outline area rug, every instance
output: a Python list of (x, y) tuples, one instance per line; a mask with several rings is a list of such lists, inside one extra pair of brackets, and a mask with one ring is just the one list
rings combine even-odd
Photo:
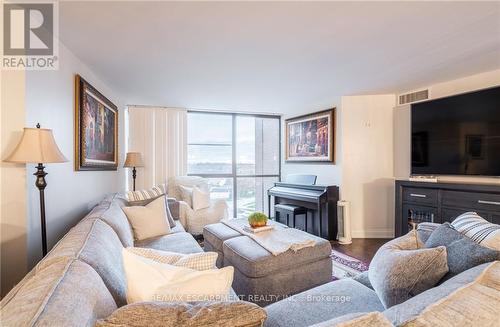
[(332, 273), (332, 280), (336, 280), (353, 277), (363, 272), (368, 270), (368, 264), (360, 260), (342, 253), (333, 249), (331, 255), (333, 268)]

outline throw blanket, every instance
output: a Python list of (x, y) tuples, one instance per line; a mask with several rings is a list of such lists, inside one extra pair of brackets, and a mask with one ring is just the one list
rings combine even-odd
[(220, 221), (229, 227), (239, 232), (240, 234), (245, 235), (251, 238), (261, 246), (271, 253), (276, 256), (290, 249), (295, 252), (303, 248), (315, 246), (316, 242), (308, 233), (293, 228), (289, 228), (282, 224), (271, 221), (267, 223), (274, 225), (274, 229), (257, 233), (248, 232), (243, 229), (243, 227), (248, 225), (248, 221), (245, 219), (227, 219)]

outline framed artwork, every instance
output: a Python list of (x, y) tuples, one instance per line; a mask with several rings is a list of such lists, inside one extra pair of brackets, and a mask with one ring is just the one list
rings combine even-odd
[(76, 74), (75, 81), (75, 170), (117, 170), (118, 162), (118, 111), (116, 106), (80, 76)]
[(285, 156), (287, 162), (323, 162), (334, 163), (334, 153), (335, 149), (334, 145), (335, 125), (335, 108), (285, 120), (286, 128), (286, 147)]

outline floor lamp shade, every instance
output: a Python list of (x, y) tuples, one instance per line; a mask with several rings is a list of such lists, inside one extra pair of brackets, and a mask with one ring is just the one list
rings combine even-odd
[(8, 162), (21, 163), (59, 163), (68, 161), (59, 149), (55, 141), (52, 130), (39, 128), (25, 128), (21, 139), (14, 151), (4, 160)]
[(125, 159), (124, 167), (142, 167), (144, 166), (142, 156), (142, 154), (138, 152), (128, 152), (126, 156), (126, 161)]
[(36, 178), (35, 186), (39, 189), (40, 199), (41, 230), (42, 238), (42, 251), (44, 257), (47, 253), (47, 247), (46, 226), (45, 211), (44, 190), (47, 185), (45, 178), (47, 174), (44, 169), (43, 163), (60, 163), (68, 161), (59, 149), (52, 134), (52, 130), (48, 129), (41, 129), (39, 123), (36, 128), (24, 128), (23, 134), (19, 143), (14, 150), (4, 161), (18, 163), (38, 163), (37, 170), (34, 174)]

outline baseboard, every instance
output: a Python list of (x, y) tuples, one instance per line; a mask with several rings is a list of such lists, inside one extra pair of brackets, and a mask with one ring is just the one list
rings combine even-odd
[(352, 233), (352, 238), (394, 238), (394, 230), (390, 229), (374, 229), (372, 230), (353, 230)]

